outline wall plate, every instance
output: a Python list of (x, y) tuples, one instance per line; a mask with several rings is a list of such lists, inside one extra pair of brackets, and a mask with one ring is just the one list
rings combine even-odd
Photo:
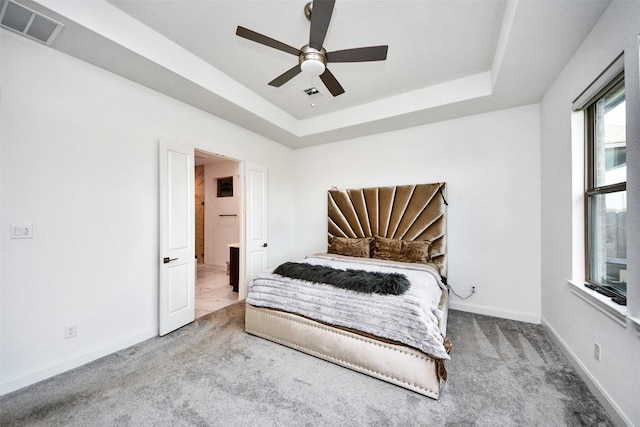
[(33, 237), (33, 224), (10, 224), (10, 239), (29, 239)]

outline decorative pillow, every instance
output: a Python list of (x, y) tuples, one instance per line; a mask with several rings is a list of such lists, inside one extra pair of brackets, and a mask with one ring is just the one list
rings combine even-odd
[(357, 257), (370, 258), (371, 256), (374, 239), (373, 237), (357, 238), (351, 238), (332, 236), (331, 243), (328, 249), (328, 253), (335, 254)]
[(402, 241), (395, 239), (390, 239), (379, 236), (375, 236), (375, 243), (373, 257), (375, 258), (394, 261), (403, 261)]
[(413, 263), (419, 263), (426, 264), (431, 262), (430, 250), (431, 242), (427, 240), (415, 241), (406, 241), (395, 239), (390, 239), (379, 236), (375, 236), (375, 244), (373, 256), (375, 258), (394, 261)]
[(425, 240), (419, 241), (403, 241), (402, 243), (403, 253), (405, 258), (405, 262), (426, 264), (431, 262), (430, 247), (431, 249), (431, 241)]

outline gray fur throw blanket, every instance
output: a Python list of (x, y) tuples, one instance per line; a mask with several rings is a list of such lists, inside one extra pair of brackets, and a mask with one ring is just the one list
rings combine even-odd
[(409, 289), (410, 283), (405, 275), (398, 273), (368, 272), (370, 271), (349, 269), (345, 270), (329, 267), (304, 263), (286, 262), (277, 267), (272, 273), (291, 278), (303, 280), (310, 282), (328, 284), (341, 288), (363, 293), (373, 293), (382, 294), (401, 295)]

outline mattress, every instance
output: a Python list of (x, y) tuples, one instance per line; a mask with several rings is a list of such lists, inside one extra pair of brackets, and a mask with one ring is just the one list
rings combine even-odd
[(294, 279), (270, 272), (261, 273), (250, 282), (247, 303), (252, 305), (278, 309), (297, 314), (328, 324), (353, 329), (398, 342), (414, 347), (440, 359), (449, 359), (442, 335), (438, 328), (438, 321), (443, 315), (438, 306), (444, 287), (436, 268), (427, 264), (405, 263), (369, 258), (362, 258), (329, 254), (315, 254), (304, 259), (302, 265), (323, 266), (339, 270), (359, 271), (365, 273), (400, 274), (411, 283), (407, 291), (399, 295), (356, 292), (326, 284)]

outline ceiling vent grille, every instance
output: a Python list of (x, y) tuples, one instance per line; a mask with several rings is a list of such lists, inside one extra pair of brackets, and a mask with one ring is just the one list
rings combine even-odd
[(12, 0), (0, 0), (1, 7), (0, 16), (0, 24), (1, 26), (40, 42), (51, 46), (51, 44), (64, 26), (64, 25), (24, 6)]
[(311, 96), (319, 93), (319, 91), (316, 87), (313, 87), (302, 90), (308, 95)]

